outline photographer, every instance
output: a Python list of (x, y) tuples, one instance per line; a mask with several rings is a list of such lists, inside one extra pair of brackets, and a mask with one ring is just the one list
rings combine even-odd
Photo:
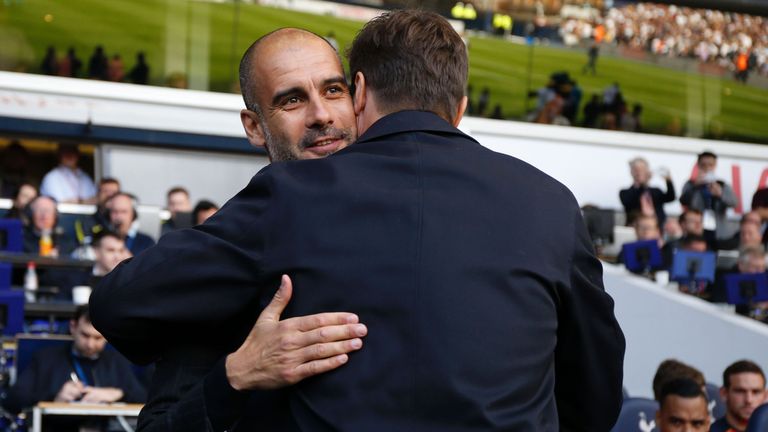
[(687, 208), (701, 211), (703, 215), (704, 234), (709, 242), (727, 237), (726, 213), (727, 207), (734, 207), (737, 203), (737, 199), (731, 187), (724, 181), (717, 179), (715, 172), (716, 171), (717, 157), (714, 153), (704, 152), (698, 155), (697, 166), (698, 170), (695, 180), (690, 180), (685, 183), (680, 198), (680, 203)]

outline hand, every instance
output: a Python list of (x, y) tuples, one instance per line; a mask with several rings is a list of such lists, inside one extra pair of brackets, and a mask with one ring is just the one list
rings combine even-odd
[(92, 387), (88, 386), (84, 388), (84, 395), (81, 400), (82, 402), (91, 403), (110, 403), (118, 401), (125, 395), (121, 389), (108, 387)]
[(59, 402), (71, 402), (80, 399), (85, 389), (81, 383), (68, 380), (62, 387), (56, 396), (55, 395), (54, 401)]
[(238, 350), (226, 358), (226, 372), (230, 385), (237, 390), (268, 389), (278, 388), (294, 384), (308, 377), (332, 370), (348, 362), (348, 353), (362, 348), (361, 338), (367, 334), (367, 328), (358, 322), (358, 317), (350, 313), (324, 313), (287, 319), (280, 322), (280, 315), (292, 297), (292, 284), (289, 276), (283, 275), (280, 287), (269, 305), (263, 310), (247, 338)]
[(712, 196), (717, 197), (721, 197), (723, 193), (722, 187), (719, 183), (715, 182), (709, 185), (709, 189)]

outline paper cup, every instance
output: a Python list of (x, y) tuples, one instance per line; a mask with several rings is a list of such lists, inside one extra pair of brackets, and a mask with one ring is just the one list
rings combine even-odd
[(78, 305), (87, 304), (92, 290), (90, 286), (75, 286), (72, 290), (73, 303)]

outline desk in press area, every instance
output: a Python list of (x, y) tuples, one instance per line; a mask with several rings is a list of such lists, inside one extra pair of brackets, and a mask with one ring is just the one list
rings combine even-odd
[(94, 404), (72, 403), (44, 402), (40, 402), (33, 410), (33, 415), (32, 432), (40, 432), (42, 429), (43, 416), (48, 415), (92, 416), (99, 416), (116, 417), (125, 428), (124, 417), (137, 417), (143, 406), (142, 404)]

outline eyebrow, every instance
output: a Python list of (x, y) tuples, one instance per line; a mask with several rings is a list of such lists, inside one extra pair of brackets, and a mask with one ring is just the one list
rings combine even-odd
[[(302, 87), (295, 86), (284, 90), (279, 92), (274, 95), (271, 101), (272, 105), (277, 105), (281, 100), (287, 96), (291, 95), (300, 94), (306, 93)], [(323, 80), (321, 83), (321, 88), (332, 84), (343, 84), (347, 86), (346, 80), (343, 76), (339, 75)]]

